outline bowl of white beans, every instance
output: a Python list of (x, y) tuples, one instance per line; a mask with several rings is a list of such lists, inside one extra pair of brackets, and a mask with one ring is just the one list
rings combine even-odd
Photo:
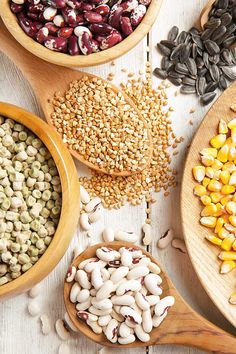
[(128, 243), (115, 241), (115, 242), (97, 244), (91, 247), (75, 258), (66, 275), (64, 286), (64, 300), (67, 312), (75, 328), (92, 340), (104, 346), (121, 347), (131, 347), (151, 345), (156, 342), (158, 328), (168, 315), (168, 311), (175, 304), (175, 299), (172, 295), (171, 286), (165, 274), (160, 269), (156, 260), (147, 252), (141, 248)]
[(49, 274), (63, 256), (67, 249), (76, 227), (79, 215), (79, 183), (76, 169), (71, 156), (58, 136), (44, 121), (32, 114), (18, 107), (5, 103), (0, 103), (0, 299), (21, 293), (31, 288)]

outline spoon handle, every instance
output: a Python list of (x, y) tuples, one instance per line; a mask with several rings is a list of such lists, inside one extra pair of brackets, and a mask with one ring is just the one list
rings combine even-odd
[(194, 311), (182, 298), (175, 290), (176, 305), (170, 311), (166, 319), (162, 324), (162, 330), (160, 335), (155, 342), (155, 344), (176, 344), (196, 347), (208, 351), (218, 354), (222, 353), (227, 354), (236, 354), (236, 337), (228, 333), (216, 326)]

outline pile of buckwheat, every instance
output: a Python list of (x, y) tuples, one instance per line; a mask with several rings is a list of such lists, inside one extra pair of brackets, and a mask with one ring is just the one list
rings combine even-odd
[(171, 126), (170, 113), (171, 109), (167, 108), (168, 103), (166, 93), (164, 87), (153, 88), (149, 73), (151, 68), (147, 66), (147, 78), (132, 79), (121, 85), (122, 90), (132, 99), (139, 109), (149, 128), (153, 141), (153, 155), (149, 166), (144, 169), (141, 173), (126, 177), (116, 177), (103, 174), (99, 174), (92, 170), (92, 178), (81, 177), (80, 181), (92, 197), (96, 195), (101, 198), (105, 208), (119, 208), (129, 201), (133, 205), (137, 205), (141, 204), (144, 198), (149, 202), (155, 201), (151, 196), (151, 191), (158, 192), (163, 189), (165, 197), (169, 194), (168, 189), (176, 186), (175, 175), (178, 173), (170, 167), (171, 161), (171, 148), (174, 156), (179, 153), (176, 149), (179, 143), (183, 141), (183, 137), (177, 138), (173, 131)]
[(51, 116), (55, 127), (62, 136), (63, 142), (67, 144), (68, 148), (77, 152), (87, 161), (104, 172), (118, 174), (124, 171), (133, 172), (139, 172), (145, 167), (150, 157), (150, 139), (148, 135), (148, 130), (144, 123), (140, 118), (140, 114), (129, 105), (121, 92), (116, 93), (109, 83), (96, 77), (92, 78), (85, 76), (80, 80), (71, 82), (67, 91), (64, 95), (57, 93), (52, 101), (54, 111)]

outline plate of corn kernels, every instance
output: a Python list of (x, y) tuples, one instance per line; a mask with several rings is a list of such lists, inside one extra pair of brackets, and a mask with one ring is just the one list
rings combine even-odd
[(236, 327), (236, 109), (236, 84), (232, 84), (220, 97), (205, 116), (190, 146), (184, 169), (181, 192), (181, 215), (185, 240), (191, 260), (201, 282), (208, 294), (227, 319)]

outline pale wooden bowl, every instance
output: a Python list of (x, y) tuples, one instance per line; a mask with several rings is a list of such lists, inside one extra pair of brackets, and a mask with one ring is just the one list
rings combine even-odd
[(0, 0), (0, 14), (5, 25), (16, 40), (29, 51), (40, 58), (51, 63), (63, 66), (72, 67), (86, 67), (98, 65), (109, 62), (123, 55), (129, 51), (139, 43), (150, 30), (160, 10), (161, 6), (163, 0), (152, 0), (147, 12), (143, 20), (133, 33), (120, 43), (109, 49), (96, 53), (91, 54), (87, 56), (86, 55), (70, 56), (71, 55), (51, 51), (28, 36), (24, 32), (19, 25), (17, 18), (11, 11), (9, 5), (9, 0)]
[(0, 299), (19, 294), (28, 290), (48, 275), (58, 263), (66, 251), (70, 242), (77, 225), (80, 210), (79, 193), (79, 185), (77, 172), (72, 158), (70, 154), (55, 131), (41, 119), (29, 112), (10, 104), (0, 102), (0, 115), (10, 118), (24, 125), (40, 138), (50, 152), (57, 166), (61, 181), (62, 189), (62, 207), (60, 219), (52, 241), (45, 252), (34, 266), (18, 278), (4, 285), (0, 286)]

